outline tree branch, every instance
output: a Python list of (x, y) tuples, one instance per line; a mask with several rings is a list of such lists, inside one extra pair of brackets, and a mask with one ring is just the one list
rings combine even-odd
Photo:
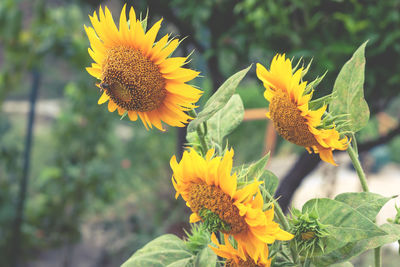
[[(278, 202), (284, 212), (287, 212), (293, 196), (295, 192), (305, 177), (313, 171), (318, 165), (321, 160), (317, 154), (308, 154), (308, 152), (303, 152), (297, 161), (284, 177), (280, 183), (278, 188), (275, 194), (275, 198), (278, 198)], [(379, 137), (373, 140), (367, 141), (358, 145), (358, 151), (367, 151), (379, 145), (387, 143), (400, 134), (400, 125), (392, 130), (387, 134)], [(335, 153), (339, 153), (343, 151), (335, 151)]]

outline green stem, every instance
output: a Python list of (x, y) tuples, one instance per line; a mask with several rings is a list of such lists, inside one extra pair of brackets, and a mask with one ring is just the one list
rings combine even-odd
[[(200, 142), (204, 151), (204, 154), (206, 154), (208, 150), (208, 148), (205, 137), (206, 136), (202, 130), (201, 131), (201, 127), (198, 127), (196, 130), (198, 135), (200, 139)], [(205, 127), (204, 125), (204, 130), (206, 130), (206, 126)], [(203, 125), (207, 124), (205, 123), (203, 123)]]
[(375, 267), (380, 267), (381, 265), (381, 247), (378, 247), (374, 249), (374, 255)]
[[(289, 224), (280, 206), (267, 190), (264, 190), (265, 194), (268, 201), (272, 201), (274, 205), (275, 213), (284, 230), (287, 231), (291, 230), (290, 229)], [(291, 252), (293, 260), (296, 264), (298, 261), (298, 256), (296, 252), (293, 247), (290, 247)]]
[[(200, 141), (202, 148), (203, 153), (206, 154), (208, 150), (208, 147), (206, 142), (205, 137), (207, 131), (207, 127), (205, 124), (207, 123), (203, 123), (204, 127), (204, 132), (202, 131), (200, 126), (196, 128), (197, 135), (199, 136)], [(197, 115), (194, 109), (193, 109), (189, 111), (188, 110), (188, 114), (195, 119), (197, 116)]]
[(310, 267), (311, 262), (309, 258), (306, 258), (303, 265), (305, 267)]
[[(347, 151), (352, 161), (353, 165), (356, 170), (357, 173), (364, 192), (369, 192), (368, 184), (367, 183), (365, 174), (361, 166), (359, 159), (358, 154), (353, 148), (351, 145), (349, 145)], [(380, 267), (381, 265), (381, 249), (382, 248), (378, 247), (374, 249), (374, 257), (375, 267)], [(356, 144), (355, 136), (353, 134), (354, 143)]]
[(365, 174), (362, 168), (359, 160), (358, 155), (355, 151), (351, 145), (349, 145), (347, 151), (350, 157), (354, 167), (355, 168), (359, 178), (362, 188), (364, 192), (369, 192), (369, 190)]

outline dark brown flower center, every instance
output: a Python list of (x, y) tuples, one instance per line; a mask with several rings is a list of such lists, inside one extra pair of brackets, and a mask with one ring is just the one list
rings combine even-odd
[(247, 224), (245, 220), (239, 213), (239, 209), (234, 205), (232, 200), (229, 195), (225, 194), (221, 189), (215, 186), (211, 186), (204, 183), (202, 184), (193, 184), (190, 188), (190, 192), (188, 202), (193, 212), (199, 214), (201, 210), (206, 209), (211, 211), (219, 217), (222, 221), (226, 222), (229, 226), (229, 231), (225, 231), (221, 228), (220, 231), (230, 234), (235, 234), (240, 233), (248, 230)]
[(256, 264), (253, 259), (249, 258), (245, 261), (240, 258), (239, 257), (239, 262), (237, 263), (233, 260), (232, 259), (228, 259), (225, 263), (225, 267), (261, 267), (261, 265)]
[(157, 66), (147, 58), (138, 50), (122, 46), (117, 46), (108, 50), (104, 62), (102, 72), (102, 82), (100, 85), (106, 92), (109, 97), (119, 106), (127, 110), (139, 111), (144, 112), (154, 110), (158, 108), (166, 96), (165, 81)]
[(296, 104), (292, 102), (287, 94), (279, 90), (276, 90), (275, 94), (270, 103), (269, 107), (270, 117), (274, 124), (275, 129), (282, 137), (291, 142), (297, 145), (306, 147), (310, 147), (318, 144), (318, 143), (314, 136), (310, 131), (306, 122), (305, 118), (301, 116), (301, 111), (297, 108)]

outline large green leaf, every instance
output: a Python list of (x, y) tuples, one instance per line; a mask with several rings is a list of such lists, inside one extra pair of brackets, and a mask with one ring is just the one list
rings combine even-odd
[[(307, 211), (310, 212), (314, 209), (318, 212), (319, 220), (322, 224), (328, 225), (327, 229), (329, 234), (325, 241), (326, 246), (323, 253), (328, 253), (346, 245), (347, 243), (387, 234), (370, 220), (347, 204), (326, 198), (321, 198), (319, 199), (313, 199), (304, 204), (303, 209), (303, 213)], [(316, 252), (317, 255), (322, 252)]]
[(381, 209), (391, 198), (382, 196), (381, 195), (369, 192), (361, 192), (357, 193), (353, 192), (345, 193), (339, 195), (335, 197), (335, 200), (345, 203), (353, 208), (366, 217), (372, 221), (374, 221), (377, 215)]
[(365, 251), (371, 249), (400, 240), (400, 225), (394, 224), (385, 224), (380, 227), (387, 233), (387, 234), (370, 238), (356, 242), (351, 242), (343, 247), (328, 254), (313, 258), (313, 263), (317, 266), (329, 266), (334, 263), (350, 260), (352, 258), (359, 255)]
[(155, 239), (147, 244), (142, 248), (135, 252), (121, 267), (135, 267), (139, 266), (154, 267), (184, 267), (194, 259), (194, 255), (189, 252), (186, 247), (185, 243), (180, 239), (174, 235), (168, 234), (159, 237)]
[(216, 266), (217, 256), (208, 246), (203, 249), (200, 252), (197, 256), (196, 258), (195, 265), (197, 267), (214, 267)]
[(367, 42), (366, 42), (360, 46), (353, 55), (351, 59), (343, 66), (335, 82), (333, 92), (334, 96), (330, 104), (330, 111), (335, 115), (348, 114), (349, 123), (346, 129), (353, 132), (356, 132), (363, 128), (367, 123), (369, 119), (369, 109), (364, 97), (364, 90), (363, 86), (364, 82), (365, 56), (365, 47)]
[(236, 73), (226, 80), (221, 86), (210, 98), (205, 105), (202, 111), (198, 113), (197, 118), (190, 122), (187, 129), (188, 133), (196, 131), (197, 127), (199, 127), (202, 123), (206, 121), (210, 118), (217, 112), (225, 106), (228, 101), (234, 93), (238, 85), (247, 73), (251, 67), (250, 65), (249, 67)]
[(234, 94), (223, 108), (218, 111), (207, 121), (208, 131), (207, 137), (211, 139), (211, 141), (216, 143), (222, 146), (222, 142), (224, 137), (231, 133), (242, 121), (244, 116), (244, 108), (242, 100), (238, 94)]

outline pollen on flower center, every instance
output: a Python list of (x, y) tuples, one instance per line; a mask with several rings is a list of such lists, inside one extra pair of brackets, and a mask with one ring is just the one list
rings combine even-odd
[(304, 117), (301, 116), (301, 111), (297, 108), (296, 104), (292, 102), (287, 94), (279, 90), (276, 90), (275, 94), (270, 103), (269, 108), (270, 117), (274, 124), (276, 131), (283, 137), (287, 140), (297, 145), (302, 146), (309, 147), (317, 145), (318, 143), (313, 134), (309, 130)]
[(227, 223), (230, 227), (228, 232), (221, 229), (219, 231), (231, 234), (235, 234), (240, 233), (248, 230), (247, 225), (245, 220), (239, 213), (239, 209), (233, 205), (231, 198), (220, 189), (212, 185), (208, 185), (204, 183), (199, 184), (197, 183), (193, 183), (190, 188), (190, 190), (188, 202), (193, 212), (198, 213), (203, 209), (207, 209), (218, 215), (221, 220)]
[(102, 70), (102, 74), (101, 78), (102, 82), (100, 85), (106, 92), (109, 97), (119, 106), (127, 110), (144, 112), (154, 110), (158, 108), (166, 96), (165, 81), (157, 66), (147, 58), (138, 50), (123, 46), (116, 46), (107, 51)]

